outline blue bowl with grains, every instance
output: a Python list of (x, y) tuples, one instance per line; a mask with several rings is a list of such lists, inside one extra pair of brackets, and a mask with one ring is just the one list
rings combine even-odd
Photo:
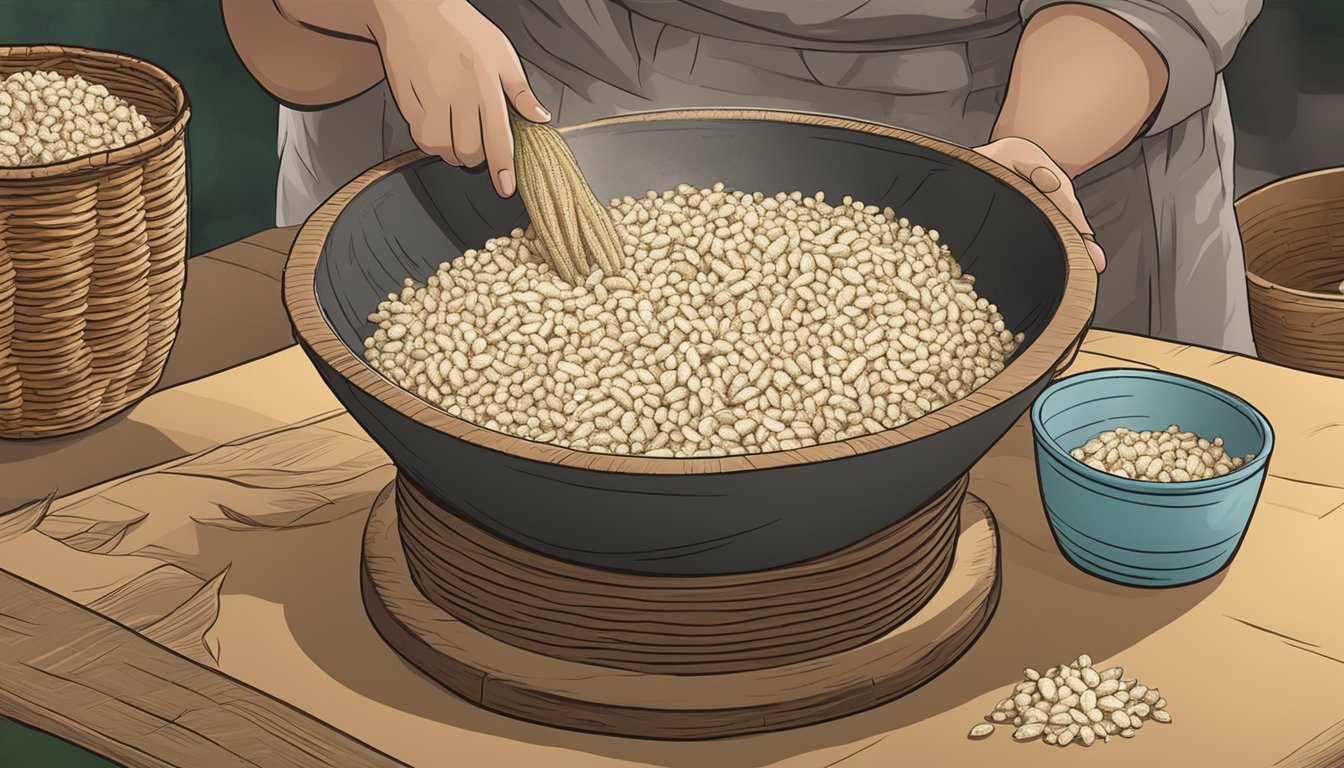
[(1242, 541), (1264, 482), (1274, 436), (1268, 420), (1247, 402), (1223, 390), (1186, 377), (1148, 370), (1102, 369), (1057, 380), (1038, 397), (1030, 411), (1040, 487), (1048, 522), (1061, 552), (1075, 566), (1095, 576), (1121, 584), (1146, 587), (1184, 586), (1214, 576), (1230, 563)]

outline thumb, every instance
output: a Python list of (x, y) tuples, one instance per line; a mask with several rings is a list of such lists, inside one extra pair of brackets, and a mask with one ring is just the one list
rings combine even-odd
[(519, 65), (501, 74), (500, 82), (504, 93), (515, 111), (521, 116), (533, 122), (542, 123), (547, 123), (552, 119), (552, 115), (540, 102), (530, 87)]
[(1050, 200), (1069, 220), (1079, 232), (1082, 237), (1089, 256), (1098, 272), (1104, 271), (1106, 264), (1105, 253), (1096, 241), (1094, 232), (1079, 201), (1071, 179), (1043, 148), (1031, 141), (1015, 137), (1010, 137), (986, 146), (994, 150), (985, 153), (1027, 180)]

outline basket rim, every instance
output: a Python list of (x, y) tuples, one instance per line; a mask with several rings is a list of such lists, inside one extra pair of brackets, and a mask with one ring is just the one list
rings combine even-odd
[(1066, 281), (1060, 304), (1038, 338), (986, 384), (959, 400), (893, 429), (790, 450), (711, 457), (669, 458), (587, 452), (534, 441), (490, 429), (451, 415), (396, 385), (357, 356), (339, 338), (317, 302), (316, 269), (323, 247), (338, 215), (353, 198), (380, 179), (404, 167), (432, 156), (414, 149), (375, 166), (335, 192), (303, 224), (292, 247), (284, 273), (283, 298), (300, 342), (345, 379), (396, 412), (440, 433), (500, 453), (549, 464), (614, 473), (667, 475), (716, 474), (788, 467), (862, 455), (912, 442), (968, 421), (1016, 395), (1063, 364), (1072, 345), (1083, 335), (1093, 316), (1098, 277), (1082, 237), (1065, 215), (1026, 179), (969, 148), (902, 129), (834, 116), (774, 110), (708, 109), (670, 110), (634, 113), (592, 121), (560, 129), (564, 133), (592, 128), (665, 120), (767, 121), (825, 126), (904, 140), (960, 160), (1012, 187), (1043, 213), (1060, 241), (1066, 257)]
[(0, 182), (24, 182), (39, 181), (132, 163), (157, 152), (180, 136), (190, 117), (190, 104), (182, 84), (166, 70), (147, 60), (116, 51), (56, 44), (14, 46), (0, 45), (0, 62), (12, 57), (39, 55), (59, 56), (74, 61), (85, 59), (121, 66), (168, 92), (174, 99), (174, 117), (149, 136), (117, 148), (45, 165), (0, 168)]
[(1339, 305), (1344, 304), (1344, 292), (1317, 292), (1294, 288), (1270, 281), (1252, 272), (1248, 269), (1246, 274), (1248, 279), (1256, 289), (1268, 295), (1279, 293), (1319, 302), (1325, 305), (1322, 309), (1339, 310)]
[[(1305, 172), (1268, 182), (1238, 198), (1234, 203), (1234, 208), (1238, 218), (1247, 213), (1249, 208), (1259, 205), (1262, 197), (1280, 192), (1288, 188), (1305, 183), (1338, 177), (1344, 180), (1344, 166), (1334, 166)], [(1295, 288), (1272, 281), (1253, 271), (1251, 261), (1248, 257), (1246, 265), (1247, 279), (1253, 286), (1261, 291), (1272, 293), (1279, 292), (1292, 296), (1324, 302), (1329, 309), (1338, 311), (1340, 303), (1344, 303), (1344, 292), (1312, 291)], [(1244, 249), (1244, 231), (1241, 235)]]

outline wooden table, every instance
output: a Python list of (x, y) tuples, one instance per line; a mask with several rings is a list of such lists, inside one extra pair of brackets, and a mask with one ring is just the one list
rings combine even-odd
[[(1228, 571), (1199, 585), (1158, 591), (1125, 588), (1089, 577), (1066, 564), (1051, 539), (1036, 490), (1029, 424), (1024, 419), (974, 468), (971, 489), (994, 508), (1003, 542), (1003, 597), (986, 634), (947, 673), (902, 700), (855, 716), (793, 731), (709, 742), (664, 743), (579, 734), (515, 721), (475, 708), (434, 685), (389, 650), (370, 626), (359, 599), (357, 564), (361, 531), (373, 496), (393, 477), (389, 462), (331, 397), (301, 351), (293, 347), (154, 394), (127, 414), (88, 435), (47, 443), (3, 445), (0, 488), (24, 481), (29, 501), (61, 486), (51, 503), (24, 504), (0, 520), (0, 717), (27, 722), (130, 766), (582, 766), (791, 767), (1093, 765), (1341, 766), (1344, 758), (1344, 451), (1344, 381), (1296, 372), (1231, 355), (1126, 335), (1092, 332), (1071, 372), (1104, 367), (1149, 367), (1195, 376), (1242, 395), (1267, 413), (1279, 437), (1265, 488), (1244, 545)], [(977, 743), (964, 737), (1028, 665), (1044, 668), (1084, 652), (1160, 688), (1176, 721), (1081, 753), (1012, 742), (1004, 731)]]

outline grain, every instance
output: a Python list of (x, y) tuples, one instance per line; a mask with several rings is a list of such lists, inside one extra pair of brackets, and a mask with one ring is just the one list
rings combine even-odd
[[(847, 199), (833, 207), (821, 196), (730, 192), (720, 183), (706, 190), (689, 187), (615, 200), (608, 212), (629, 264), (618, 283), (599, 265), (578, 285), (569, 284), (541, 254), (547, 246), (534, 231), (516, 230), (446, 264), (420, 285), (409, 279), (368, 317), (377, 327), (365, 342), (365, 360), (395, 383), (456, 417), (514, 436), (592, 452), (669, 457), (704, 457), (789, 450), (895, 428), (964, 397), (1001, 372), (1021, 341), (992, 303), (978, 294), (937, 234), (886, 211)], [(482, 370), (468, 367), (481, 354), (491, 359)]]
[[(1153, 689), (1134, 680), (1120, 680), (1124, 670), (1115, 666), (1101, 671), (1094, 668), (1091, 658), (1085, 654), (1071, 663), (1050, 668), (1043, 674), (1030, 667), (1023, 672), (1026, 680), (1014, 686), (1012, 697), (1001, 700), (985, 723), (977, 724), (972, 730), (972, 737), (979, 739), (989, 735), (995, 724), (1007, 724), (1009, 719), (1005, 710), (1021, 712), (1013, 721), (1013, 738), (1018, 741), (1040, 740), (1049, 745), (1064, 747), (1076, 743), (1088, 748), (1099, 740), (1107, 743), (1112, 735), (1133, 739), (1147, 720), (1170, 724), (1171, 716), (1165, 709), (1166, 701)], [(1027, 696), (1031, 701), (1024, 707), (1020, 696)], [(1077, 689), (1080, 682), (1084, 686), (1080, 694)]]
[(1038, 688), (1043, 698), (1048, 701), (1054, 701), (1056, 693), (1056, 686), (1053, 680), (1047, 677), (1038, 681)]
[(969, 732), (968, 737), (972, 739), (981, 739), (991, 735), (994, 729), (992, 724), (986, 723), (981, 723), (972, 727)]
[(1020, 741), (1024, 741), (1036, 738), (1041, 736), (1045, 729), (1045, 725), (1040, 723), (1028, 723), (1013, 731), (1013, 739)]
[(1251, 461), (1255, 456), (1234, 457), (1228, 454), (1221, 437), (1208, 440), (1188, 431), (1183, 431), (1175, 424), (1162, 431), (1142, 431), (1119, 428), (1105, 432), (1068, 452), (1071, 457), (1099, 471), (1130, 479), (1157, 482), (1187, 482), (1223, 476)]
[(135, 106), (110, 93), (105, 86), (88, 82), (80, 75), (67, 76), (51, 71), (22, 71), (11, 74), (0, 81), (0, 167), (47, 165), (118, 148), (147, 137), (153, 133), (153, 127)]

